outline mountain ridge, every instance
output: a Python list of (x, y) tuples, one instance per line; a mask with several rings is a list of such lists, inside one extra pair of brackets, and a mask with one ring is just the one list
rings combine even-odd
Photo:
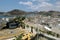
[[(51, 16), (52, 14), (53, 16), (60, 16), (60, 12), (59, 11), (48, 11), (46, 12), (46, 11), (40, 11), (40, 12), (36, 12), (36, 11), (35, 12), (26, 12), (27, 11), (19, 10), (19, 9), (13, 9), (14, 10), (8, 11), (8, 12), (0, 12), (0, 15), (1, 15), (1, 13), (4, 13), (2, 14), (3, 15), (3, 14), (5, 15), (26, 15), (26, 14), (33, 14), (34, 13), (34, 14), (40, 14), (41, 15)], [(5, 14), (4, 14), (5, 13)]]

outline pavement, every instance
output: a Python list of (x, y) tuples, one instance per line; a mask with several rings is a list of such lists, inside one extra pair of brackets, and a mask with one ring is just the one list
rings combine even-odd
[(24, 32), (25, 34), (25, 30), (21, 28), (17, 28), (15, 29), (9, 29), (1, 30), (0, 33), (0, 40), (3, 40), (9, 38), (20, 35), (20, 34)]

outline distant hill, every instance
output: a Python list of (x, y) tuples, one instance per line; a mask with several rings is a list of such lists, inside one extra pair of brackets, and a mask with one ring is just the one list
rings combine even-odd
[(49, 16), (60, 16), (60, 12), (56, 11), (52, 11), (44, 12), (46, 11), (43, 11), (39, 12), (39, 14)]
[(4, 15), (4, 12), (0, 12), (0, 15)]
[(21, 10), (15, 9), (13, 10), (12, 10), (6, 13), (9, 13), (11, 15), (22, 15), (28, 13), (26, 12)]
[(27, 15), (33, 14), (37, 14), (49, 16), (59, 16), (60, 18), (60, 12), (56, 11), (47, 11), (49, 12), (44, 11), (36, 12), (38, 11), (32, 12), (28, 12), (17, 9), (12, 10), (7, 12), (0, 12), (0, 15), (7, 15), (5, 16), (14, 15), (24, 15), (29, 14)]

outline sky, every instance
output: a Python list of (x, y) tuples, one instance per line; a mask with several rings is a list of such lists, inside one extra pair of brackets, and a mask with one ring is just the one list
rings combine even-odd
[(0, 0), (0, 12), (5, 12), (15, 9), (23, 10), (24, 11), (29, 11), (27, 12), (32, 11), (48, 11), (52, 10), (56, 11), (60, 11), (60, 0)]

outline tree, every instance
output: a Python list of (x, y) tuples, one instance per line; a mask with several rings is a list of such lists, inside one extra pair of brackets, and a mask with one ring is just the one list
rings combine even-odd
[(25, 18), (26, 17), (16, 16), (18, 17), (14, 18), (13, 22), (18, 23), (18, 26), (20, 26), (24, 28), (25, 28), (25, 26), (24, 22), (22, 22)]
[(57, 37), (59, 37), (59, 34), (57, 34)]
[(18, 21), (19, 22), (24, 20), (26, 18), (24, 17), (17, 16), (14, 20), (14, 21)]
[(31, 31), (33, 34), (33, 27), (31, 25)]
[(27, 28), (29, 28), (29, 25), (26, 25)]

